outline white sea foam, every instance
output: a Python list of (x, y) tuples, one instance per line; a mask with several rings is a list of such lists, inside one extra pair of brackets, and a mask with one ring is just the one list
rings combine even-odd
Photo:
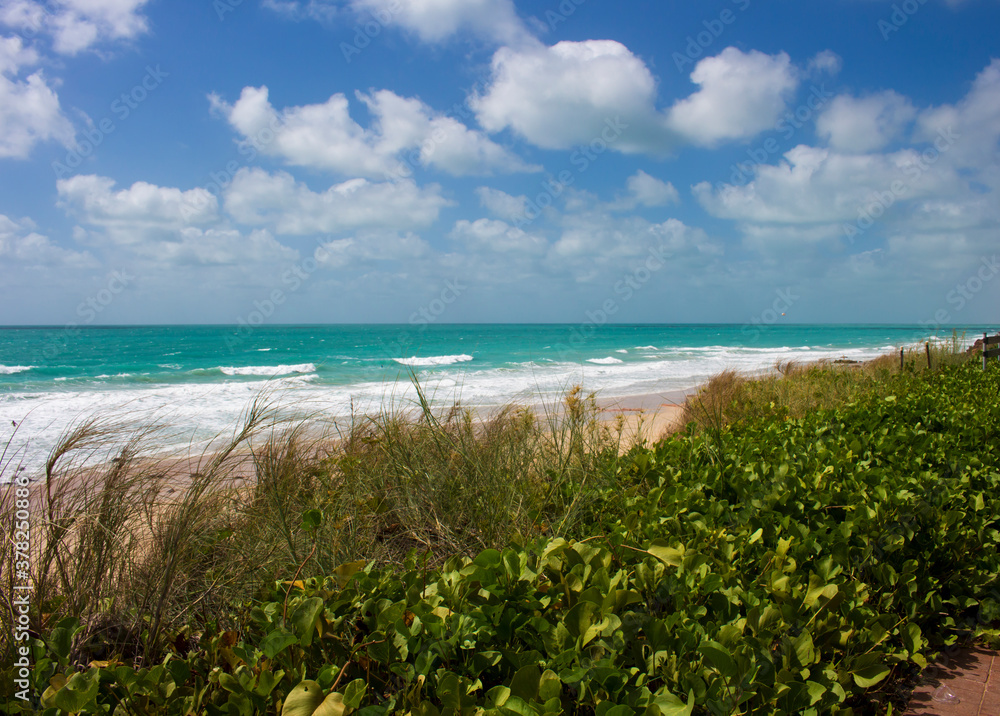
[(31, 370), (35, 366), (12, 366), (0, 365), (0, 374), (7, 375), (19, 373)]
[(628, 352), (628, 350), (624, 349), (617, 349), (616, 352), (618, 353), (627, 354)]
[(621, 364), (625, 362), (617, 358), (611, 357), (607, 357), (604, 358), (587, 359), (587, 362), (600, 365), (606, 365)]
[(306, 364), (287, 365), (265, 366), (233, 367), (220, 367), (217, 369), (226, 375), (233, 376), (275, 376), (308, 373), (312, 373), (316, 371), (316, 366), (312, 363), (304, 363)]
[(474, 360), (473, 356), (464, 354), (458, 355), (439, 356), (423, 357), (397, 358), (392, 359), (399, 364), (410, 366), (440, 366), (449, 365), (462, 362), (468, 362)]

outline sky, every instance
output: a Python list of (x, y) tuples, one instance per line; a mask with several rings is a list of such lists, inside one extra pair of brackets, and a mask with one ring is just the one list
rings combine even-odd
[(930, 327), (1000, 321), (1000, 3), (995, 0), (770, 0), (630, 0), (0, 0), (0, 325), (553, 322), (922, 323)]

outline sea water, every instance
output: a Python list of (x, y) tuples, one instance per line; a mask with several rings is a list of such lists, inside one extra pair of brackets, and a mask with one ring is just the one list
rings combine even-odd
[[(927, 327), (903, 325), (587, 325), (437, 325), (175, 326), (0, 329), (0, 447), (35, 472), (63, 432), (91, 416), (135, 424), (156, 423), (170, 429), (164, 449), (195, 444), (232, 429), (250, 404), (261, 395), (287, 411), (334, 418), (376, 411), (390, 404), (409, 405), (416, 399), (415, 378), (436, 405), (490, 406), (513, 402), (530, 404), (553, 401), (577, 383), (605, 398), (653, 394), (678, 395), (726, 369), (754, 372), (772, 369), (779, 360), (864, 359), (931, 338)], [(957, 329), (970, 342), (992, 326), (964, 326)]]

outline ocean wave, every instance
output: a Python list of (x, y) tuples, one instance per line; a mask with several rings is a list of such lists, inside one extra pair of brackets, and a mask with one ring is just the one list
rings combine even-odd
[(636, 350), (660, 350), (655, 346), (651, 345), (648, 345), (644, 346), (638, 346), (634, 349)]
[(621, 364), (624, 362), (618, 358), (610, 357), (604, 358), (587, 359), (587, 362), (602, 365)]
[(12, 366), (0, 365), (0, 375), (8, 375), (23, 372), (30, 370), (36, 366)]
[(458, 355), (439, 356), (423, 357), (399, 358), (392, 359), (397, 363), (409, 366), (434, 366), (449, 365), (461, 362), (466, 362), (474, 360), (473, 356), (464, 354)]
[(268, 366), (228, 367), (220, 367), (216, 369), (226, 375), (233, 376), (273, 376), (286, 375), (298, 373), (312, 373), (316, 371), (316, 366), (312, 363), (307, 363), (303, 364)]
[(629, 352), (625, 349), (618, 349), (614, 352), (626, 354)]

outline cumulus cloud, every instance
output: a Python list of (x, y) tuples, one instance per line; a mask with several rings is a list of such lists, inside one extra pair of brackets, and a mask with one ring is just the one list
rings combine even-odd
[(891, 207), (921, 197), (950, 194), (959, 183), (957, 175), (942, 163), (930, 164), (923, 159), (919, 151), (908, 149), (886, 155), (856, 155), (800, 145), (787, 152), (779, 165), (758, 165), (755, 178), (745, 186), (721, 185), (713, 189), (706, 181), (694, 187), (695, 196), (706, 210), (717, 217), (754, 222), (779, 223), (816, 223), (849, 221), (857, 219), (860, 210), (882, 197), (882, 203)]
[(639, 207), (652, 207), (663, 206), (680, 202), (679, 195), (673, 184), (654, 177), (639, 169), (636, 174), (629, 177), (626, 183), (627, 195), (615, 203), (615, 208), (629, 210)]
[(148, 20), (141, 12), (149, 0), (57, 0), (46, 5), (32, 0), (7, 0), (0, 8), (0, 23), (22, 32), (47, 33), (52, 37), (53, 49), (60, 54), (73, 55), (103, 42), (130, 40), (148, 31)]
[(452, 38), (459, 33), (465, 33), (488, 42), (507, 45), (533, 41), (533, 37), (518, 16), (512, 0), (349, 0), (346, 4), (338, 0), (264, 0), (263, 5), (287, 19), (298, 21), (310, 19), (326, 23), (333, 21), (345, 8), (353, 11), (356, 21), (375, 21), (380, 26), (396, 26), (415, 35), (419, 40), (429, 43), (439, 43)]
[(374, 183), (362, 178), (354, 179), (333, 186), (321, 193), (314, 192), (285, 172), (271, 174), (259, 168), (243, 168), (237, 172), (225, 193), (225, 209), (238, 223), (257, 226), (266, 225), (278, 234), (299, 235), (352, 231), (361, 228), (404, 229), (429, 225), (437, 219), (440, 209), (451, 203), (439, 194), (441, 189), (436, 185), (421, 188), (409, 180), (396, 182)]
[[(723, 141), (749, 138), (774, 125), (798, 84), (797, 74), (786, 53), (771, 56), (755, 51), (745, 53), (731, 46), (718, 55), (700, 60), (690, 77), (701, 89), (662, 112), (657, 107), (657, 84), (647, 65), (617, 41), (590, 40), (581, 42), (562, 41), (551, 47), (502, 48), (493, 55), (491, 82), (487, 90), (472, 101), (482, 127), (493, 133), (509, 128), (537, 146), (550, 149), (564, 149), (602, 139), (619, 152), (665, 154), (683, 142), (711, 147)], [(609, 128), (621, 127), (613, 137), (608, 136)]]
[(68, 147), (73, 146), (75, 133), (69, 121), (62, 112), (58, 96), (40, 70), (22, 79), (18, 77), (20, 69), (38, 62), (37, 52), (30, 48), (26, 48), (19, 37), (0, 38), (0, 158), (26, 158), (38, 142), (54, 140)]
[(139, 253), (158, 262), (178, 266), (236, 266), (249, 264), (270, 265), (280, 262), (291, 262), (300, 258), (297, 251), (278, 242), (268, 230), (262, 229), (253, 230), (246, 234), (236, 229), (222, 227), (216, 228), (186, 227), (179, 232), (176, 240), (144, 245)]
[(500, 190), (488, 187), (480, 187), (476, 189), (476, 193), (480, 200), (480, 204), (496, 217), (508, 221), (515, 221), (525, 216), (528, 205), (528, 198), (524, 195), (514, 196)]
[(481, 125), (491, 133), (510, 128), (537, 146), (549, 149), (565, 149), (600, 138), (616, 120), (628, 126), (620, 137), (615, 137), (612, 146), (621, 151), (666, 150), (672, 145), (672, 137), (655, 109), (656, 83), (647, 66), (623, 45), (612, 40), (590, 40), (581, 42), (562, 41), (551, 47), (501, 48), (493, 56), (491, 83), (486, 92), (474, 98), (472, 104)]
[(109, 178), (91, 175), (79, 175), (56, 183), (61, 203), (81, 224), (76, 232), (80, 239), (110, 248), (122, 249), (156, 267), (205, 265), (234, 266), (293, 261), (298, 257), (298, 252), (281, 244), (265, 229), (245, 234), (229, 225), (220, 214), (216, 197), (204, 189), (186, 190), (138, 182), (125, 189), (115, 190), (115, 182)]
[(232, 106), (213, 94), (209, 101), (244, 138), (244, 147), (280, 158), (288, 164), (330, 170), (346, 175), (374, 178), (408, 177), (416, 166), (434, 167), (453, 175), (486, 174), (497, 172), (538, 171), (481, 133), (470, 129), (454, 118), (436, 113), (419, 99), (401, 97), (388, 90), (356, 95), (374, 117), (371, 128), (365, 129), (350, 116), (349, 100), (342, 94), (334, 94), (326, 103), (286, 108), (279, 112), (269, 103), (267, 87), (246, 87)]
[(79, 269), (96, 267), (97, 263), (89, 253), (70, 250), (56, 245), (47, 237), (36, 232), (37, 227), (31, 219), (24, 218), (16, 220), (0, 214), (0, 258), (5, 265), (16, 264), (33, 268), (60, 266)]
[(547, 258), (551, 267), (564, 267), (572, 273), (577, 281), (591, 281), (607, 275), (609, 271), (625, 270), (637, 260), (646, 260), (652, 249), (658, 260), (686, 270), (704, 269), (716, 261), (722, 250), (702, 229), (688, 226), (678, 219), (672, 218), (655, 224), (636, 216), (618, 217), (601, 211), (567, 214), (563, 219), (563, 228), (558, 239), (554, 242)]
[(811, 75), (825, 74), (832, 75), (836, 75), (842, 69), (842, 58), (835, 53), (829, 50), (825, 50), (818, 53), (810, 60), (807, 66), (807, 73)]
[(901, 136), (904, 130), (916, 115), (916, 110), (908, 99), (890, 90), (866, 97), (858, 98), (847, 95), (839, 95), (833, 99), (816, 121), (817, 135), (826, 139), (832, 148), (843, 152), (865, 153), (881, 149)]
[(516, 9), (512, 0), (351, 0), (351, 5), (357, 12), (368, 11), (378, 19), (383, 18), (416, 34), (422, 41), (436, 43), (452, 37), (460, 32), (469, 32), (480, 38), (500, 44), (510, 45), (530, 41), (531, 35), (517, 15)]
[(725, 140), (746, 139), (774, 126), (799, 82), (796, 72), (787, 54), (783, 53), (773, 56), (756, 51), (745, 53), (731, 46), (717, 56), (702, 59), (691, 74), (691, 80), (701, 88), (689, 97), (678, 102), (669, 110), (669, 125), (692, 142), (702, 146), (714, 146)]
[[(914, 257), (919, 246), (937, 246), (942, 236), (955, 239), (949, 249), (965, 258), (995, 245), (995, 227), (1000, 214), (988, 192), (1000, 186), (995, 160), (1000, 140), (1000, 61), (993, 61), (977, 76), (968, 93), (956, 103), (917, 111), (906, 98), (890, 91), (859, 99), (844, 95), (836, 98), (817, 122), (817, 134), (829, 140), (830, 148), (799, 146), (786, 153), (777, 165), (758, 165), (750, 182), (744, 185), (701, 183), (692, 188), (699, 202), (713, 216), (740, 221), (746, 244), (752, 248), (816, 244), (837, 236), (851, 243), (863, 235), (865, 242), (886, 240), (886, 256), (899, 259), (903, 246), (910, 246)], [(915, 119), (909, 147), (880, 154), (878, 150), (904, 138)]]
[(429, 245), (418, 236), (410, 232), (366, 231), (347, 238), (338, 239), (323, 243), (322, 248), (315, 253), (319, 264), (332, 268), (342, 268), (360, 263), (408, 261), (424, 257), (431, 252)]
[(915, 140), (925, 142), (933, 142), (944, 136), (956, 137), (955, 145), (947, 152), (947, 160), (965, 168), (995, 169), (1000, 133), (1000, 59), (995, 59), (977, 75), (969, 92), (958, 103), (931, 108), (921, 112), (918, 118)]
[(501, 220), (484, 218), (475, 221), (461, 220), (457, 221), (449, 237), (460, 243), (466, 248), (476, 252), (513, 253), (531, 255), (543, 255), (548, 248), (548, 244), (544, 238), (527, 233)]
[(192, 226), (204, 226), (219, 221), (218, 202), (214, 195), (201, 187), (185, 191), (172, 187), (162, 187), (140, 181), (128, 188), (115, 191), (115, 180), (95, 175), (78, 175), (57, 182), (57, 190), (63, 206), (84, 223), (104, 228), (115, 242), (121, 244), (137, 243), (143, 241), (151, 231), (169, 232)]

